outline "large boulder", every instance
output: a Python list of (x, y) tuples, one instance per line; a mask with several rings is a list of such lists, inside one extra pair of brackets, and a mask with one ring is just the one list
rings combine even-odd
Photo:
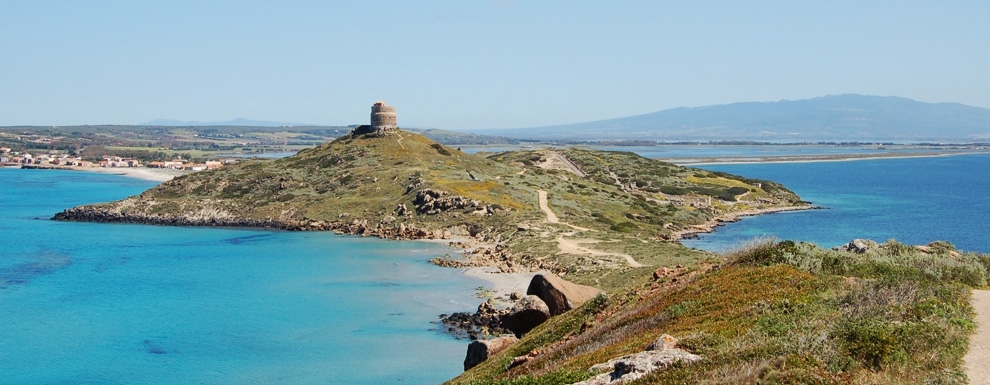
[(645, 351), (625, 356), (592, 366), (590, 371), (608, 371), (581, 382), (575, 383), (571, 385), (606, 385), (624, 383), (634, 381), (654, 371), (663, 370), (675, 365), (684, 365), (691, 364), (701, 361), (702, 357), (677, 348), (677, 339), (665, 334), (657, 338)]
[(464, 370), (466, 371), (491, 357), (505, 349), (519, 340), (515, 337), (511, 336), (504, 336), (488, 340), (479, 340), (471, 342), (468, 346), (466, 357), (464, 361)]
[(521, 338), (524, 334), (548, 320), (551, 316), (550, 310), (544, 301), (535, 295), (528, 295), (521, 298), (509, 311), (506, 315), (502, 316), (501, 320), (503, 328), (511, 330), (516, 336)]
[(535, 295), (544, 301), (549, 309), (551, 315), (558, 315), (569, 310), (577, 307), (600, 294), (603, 291), (593, 287), (571, 283), (553, 275), (538, 274), (533, 277), (527, 290), (526, 295)]

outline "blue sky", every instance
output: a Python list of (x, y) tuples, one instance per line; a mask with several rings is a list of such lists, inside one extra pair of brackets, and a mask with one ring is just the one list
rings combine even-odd
[(162, 118), (190, 121), (225, 121), (233, 118), (332, 125), (365, 123), (372, 103), (380, 99), (397, 106), (399, 125), (456, 129), (526, 127), (592, 121), (647, 113), (675, 107), (803, 98), (848, 93), (904, 97), (927, 102), (956, 102), (990, 109), (990, 1), (917, 2), (826, 1), (692, 2), (630, 1), (294, 1), (0, 1), (0, 125), (136, 124)]

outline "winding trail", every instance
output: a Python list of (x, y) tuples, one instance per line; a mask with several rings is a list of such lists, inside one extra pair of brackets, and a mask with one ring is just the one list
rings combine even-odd
[(549, 207), (548, 202), (548, 193), (543, 190), (538, 190), (539, 205), (541, 210), (544, 211), (547, 217), (546, 220), (550, 223), (559, 223), (559, 218), (553, 212)]
[(623, 258), (630, 267), (641, 267), (645, 266), (637, 261), (631, 256), (627, 254), (607, 252), (592, 249), (580, 246), (582, 244), (591, 244), (601, 242), (597, 240), (587, 239), (565, 239), (564, 236), (569, 236), (575, 233), (566, 233), (556, 239), (558, 246), (564, 254), (588, 254), (594, 256), (614, 256)]
[[(631, 256), (627, 254), (607, 252), (592, 249), (580, 246), (582, 244), (598, 243), (598, 240), (586, 239), (565, 239), (564, 237), (574, 236), (575, 232), (564, 233), (556, 239), (559, 249), (566, 254), (588, 254), (594, 256), (614, 256), (623, 258), (630, 267), (640, 267), (647, 266), (638, 262)], [(541, 210), (545, 213), (547, 222), (555, 224), (562, 224), (579, 231), (595, 231), (590, 229), (569, 224), (561, 221), (550, 208), (548, 202), (548, 193), (543, 190), (538, 190), (539, 205)]]
[(971, 302), (976, 315), (975, 319), (977, 326), (976, 331), (971, 337), (968, 351), (964, 359), (964, 366), (966, 373), (970, 380), (970, 384), (979, 385), (990, 384), (990, 348), (990, 290), (972, 290), (972, 297)]

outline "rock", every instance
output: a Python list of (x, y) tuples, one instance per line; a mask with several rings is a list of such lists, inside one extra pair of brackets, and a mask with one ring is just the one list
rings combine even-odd
[(511, 336), (504, 336), (488, 340), (479, 340), (471, 342), (468, 346), (466, 357), (464, 361), (464, 370), (466, 371), (491, 357), (505, 349), (519, 340), (515, 337)]
[(523, 296), (524, 295), (520, 292), (512, 292), (510, 295), (510, 300), (518, 300), (522, 298)]
[(449, 192), (429, 189), (423, 189), (418, 192), (414, 202), (417, 211), (429, 215), (435, 215), (445, 211), (456, 209), (463, 209), (471, 205), (473, 202), (461, 196), (450, 196)]
[(877, 242), (871, 240), (865, 239), (855, 239), (844, 245), (837, 246), (832, 248), (833, 250), (842, 251), (846, 251), (858, 253), (862, 254), (866, 252), (871, 249), (877, 248), (879, 246)]
[(566, 311), (577, 307), (589, 300), (602, 293), (602, 291), (593, 287), (571, 283), (553, 275), (538, 274), (533, 277), (527, 290), (526, 295), (535, 295), (544, 301), (549, 309), (551, 315), (558, 315)]
[(526, 363), (532, 359), (533, 358), (527, 355), (523, 355), (525, 356), (518, 356), (513, 358), (513, 360), (508, 367), (507, 370), (514, 368), (520, 365), (522, 365)]
[(457, 312), (445, 317), (441, 317), (441, 322), (447, 326), (447, 331), (455, 337), (459, 339), (476, 335), (497, 335), (511, 332), (503, 327), (501, 319), (508, 311), (498, 308), (489, 300), (480, 304), (477, 310), (474, 314), (466, 312)]
[(501, 319), (503, 327), (512, 331), (516, 336), (521, 338), (524, 334), (548, 320), (551, 316), (550, 311), (546, 304), (538, 297), (534, 295), (527, 295), (514, 305)]
[(677, 363), (688, 364), (700, 361), (702, 357), (683, 350), (676, 347), (677, 339), (669, 335), (665, 334), (659, 337), (643, 352), (625, 356), (592, 366), (589, 370), (596, 371), (609, 370), (610, 372), (601, 374), (584, 381), (572, 385), (599, 385), (630, 382), (640, 378), (656, 370), (663, 370)]
[(653, 279), (656, 280), (665, 277), (671, 273), (672, 272), (671, 270), (664, 267), (662, 267), (658, 269), (653, 273)]
[(678, 341), (676, 338), (667, 334), (663, 334), (647, 347), (645, 351), (656, 351), (667, 350), (676, 348)]

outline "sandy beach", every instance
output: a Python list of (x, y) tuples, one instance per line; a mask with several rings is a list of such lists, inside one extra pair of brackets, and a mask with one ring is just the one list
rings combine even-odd
[(97, 167), (85, 167), (53, 166), (49, 167), (43, 166), (30, 168), (43, 169), (52, 169), (91, 172), (111, 174), (146, 180), (160, 182), (168, 181), (178, 176), (186, 175), (192, 173), (192, 171), (188, 171), (168, 169), (164, 169), (141, 167), (115, 167), (111, 168)]
[(81, 171), (85, 171), (105, 173), (119, 175), (153, 181), (164, 182), (172, 179), (178, 176), (186, 175), (193, 172), (188, 171), (140, 167), (114, 168), (88, 167), (77, 169)]
[(513, 292), (519, 292), (525, 294), (530, 282), (535, 275), (540, 274), (550, 274), (547, 272), (505, 273), (500, 273), (496, 267), (471, 267), (465, 269), (464, 274), (467, 276), (485, 281), (489, 284), (489, 290), (493, 290), (495, 298), (502, 297), (506, 297)]

